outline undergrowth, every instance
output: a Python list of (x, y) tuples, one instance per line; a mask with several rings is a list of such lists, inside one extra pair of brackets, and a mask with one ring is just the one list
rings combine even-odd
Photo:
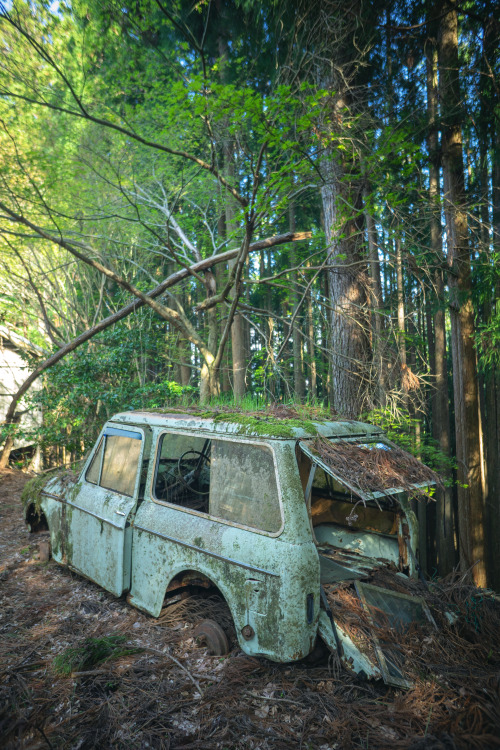
[(61, 675), (69, 675), (74, 672), (88, 671), (91, 668), (110, 659), (115, 659), (123, 656), (142, 652), (140, 648), (125, 648), (126, 636), (117, 635), (98, 638), (87, 638), (81, 646), (68, 648), (54, 659), (53, 668), (56, 674)]

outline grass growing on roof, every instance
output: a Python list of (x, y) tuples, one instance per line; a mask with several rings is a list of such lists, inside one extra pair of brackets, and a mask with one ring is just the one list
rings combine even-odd
[(210, 414), (211, 418), (216, 422), (222, 422), (238, 424), (241, 428), (238, 432), (246, 434), (270, 435), (274, 437), (291, 438), (295, 436), (295, 429), (301, 429), (312, 434), (317, 434), (317, 429), (315, 425), (312, 421), (293, 418), (276, 417), (263, 412), (262, 416), (253, 414), (244, 414), (236, 412), (232, 413)]
[(166, 406), (162, 409), (148, 410), (154, 413), (186, 414), (195, 417), (212, 420), (219, 423), (225, 422), (240, 425), (240, 434), (253, 434), (287, 438), (295, 438), (295, 430), (300, 429), (310, 434), (317, 435), (317, 428), (315, 423), (340, 418), (330, 414), (324, 406), (297, 404), (276, 404), (263, 406), (261, 401), (257, 409), (255, 399), (248, 397), (239, 401), (215, 398), (206, 405), (181, 407), (177, 405), (170, 407)]

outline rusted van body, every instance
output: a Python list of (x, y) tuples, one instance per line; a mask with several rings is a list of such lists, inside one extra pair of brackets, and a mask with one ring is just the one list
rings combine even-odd
[[(354, 421), (270, 420), (231, 415), (132, 412), (117, 414), (106, 423), (75, 485), (51, 479), (42, 491), (41, 512), (49, 525), (52, 557), (118, 596), (128, 594), (129, 603), (156, 618), (169, 592), (191, 584), (216, 585), (231, 611), (240, 647), (247, 653), (282, 662), (299, 660), (312, 652), (319, 634), (350, 668), (374, 677), (387, 675), (338, 627), (322, 592), (323, 585), (361, 578), (374, 567), (386, 565), (406, 576), (415, 576), (416, 522), (405, 493), (395, 486), (384, 492), (362, 493), (353, 490), (341, 470), (326, 464), (313, 448), (318, 437), (337, 443), (361, 446), (365, 453), (373, 445), (392, 451), (391, 444), (378, 427)], [(35, 508), (27, 506), (26, 517), (34, 529)]]

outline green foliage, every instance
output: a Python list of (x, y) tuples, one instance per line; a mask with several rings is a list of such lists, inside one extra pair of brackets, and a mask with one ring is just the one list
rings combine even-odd
[(500, 303), (497, 299), (496, 309), (492, 313), (488, 320), (480, 321), (477, 327), (476, 336), (476, 346), (478, 353), (478, 362), (480, 368), (486, 375), (500, 369)]
[(70, 647), (54, 658), (53, 667), (56, 674), (68, 676), (75, 672), (87, 671), (97, 665), (106, 661), (123, 656), (142, 652), (140, 648), (126, 648), (124, 644), (128, 641), (126, 636), (118, 636), (114, 635), (100, 638), (87, 638), (81, 646), (75, 647)]
[(146, 379), (148, 358), (153, 357), (161, 358), (164, 338), (161, 328), (136, 336), (124, 325), (117, 325), (67, 357), (47, 372), (41, 389), (32, 393), (30, 399), (33, 408), (42, 409), (44, 414), (43, 424), (30, 434), (43, 447), (60, 445), (77, 455), (82, 455), (95, 440), (103, 422), (116, 412), (149, 408), (159, 408), (172, 399), (179, 399), (192, 393), (194, 389), (189, 386), (182, 387), (174, 380), (162, 374), (154, 379)]

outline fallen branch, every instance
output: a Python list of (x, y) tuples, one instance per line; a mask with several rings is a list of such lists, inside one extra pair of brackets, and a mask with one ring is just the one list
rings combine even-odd
[[(4, 424), (8, 425), (13, 423), (17, 405), (19, 401), (41, 374), (97, 334), (144, 306), (146, 303), (143, 298), (135, 300), (70, 341), (39, 365), (24, 382), (13, 396), (5, 417)], [(202, 271), (216, 264), (227, 262), (238, 255), (239, 250), (232, 250), (203, 260), (186, 269), (182, 269), (170, 275), (154, 289), (144, 296), (153, 299), (195, 272)], [(256, 242), (250, 245), (249, 252), (253, 252), (291, 242), (307, 239), (312, 236), (310, 232), (296, 233), (290, 232), (285, 234), (273, 236)], [(13, 444), (13, 434), (8, 434), (0, 458), (0, 470), (7, 467)]]
[(159, 656), (166, 657), (170, 659), (185, 672), (197, 689), (201, 697), (203, 696), (203, 692), (198, 682), (187, 668), (175, 657), (170, 653), (147, 647), (141, 647), (143, 651), (155, 654)]

